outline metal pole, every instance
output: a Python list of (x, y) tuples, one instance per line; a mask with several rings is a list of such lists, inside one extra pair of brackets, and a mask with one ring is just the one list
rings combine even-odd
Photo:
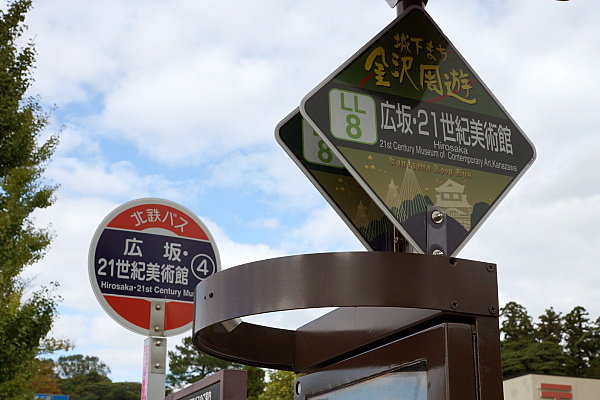
[(396, 6), (397, 14), (398, 15), (399, 15), (405, 10), (411, 6), (416, 5), (424, 8), (428, 1), (429, 0), (400, 0)]
[(141, 400), (164, 400), (165, 396), (167, 353), (167, 340), (164, 336), (165, 326), (165, 300), (161, 299), (151, 301), (150, 318), (150, 328), (148, 337), (144, 343), (144, 359)]
[(143, 376), (141, 400), (164, 400), (165, 396), (166, 376), (167, 350), (167, 339), (164, 337), (148, 337), (144, 342), (144, 357)]
[[(415, 253), (414, 247), (406, 241), (400, 232), (394, 227), (392, 223), (389, 223), (387, 242), (387, 247), (388, 251), (400, 252)], [(391, 8), (396, 8), (398, 17), (400, 15), (408, 8), (415, 5), (424, 8), (428, 1), (429, 0), (385, 0)], [(445, 250), (446, 245), (442, 246)]]

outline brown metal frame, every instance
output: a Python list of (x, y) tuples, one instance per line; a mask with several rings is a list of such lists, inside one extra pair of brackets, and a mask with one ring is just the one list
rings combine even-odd
[[(309, 372), (336, 361), (345, 354), (356, 351), (358, 340), (361, 348), (401, 330), (406, 332), (412, 324), (443, 311), (459, 315), (497, 316), (498, 309), (496, 271), (495, 264), (446, 257), (387, 252), (358, 252), (299, 255), (255, 262), (222, 271), (204, 280), (196, 289), (193, 337), (196, 347), (207, 353), (224, 359), (260, 367)], [(260, 313), (321, 307), (357, 307), (378, 308), (383, 318), (372, 314), (377, 321), (376, 325), (361, 325), (361, 320), (341, 309), (324, 316), (325, 320), (335, 318), (338, 325), (348, 321), (358, 327), (350, 334), (356, 339), (347, 345), (334, 338), (336, 351), (330, 359), (324, 359), (321, 353), (308, 350), (319, 346), (329, 334), (315, 331), (323, 319), (294, 331), (256, 325), (243, 322), (230, 332), (220, 322)], [(408, 316), (402, 308), (429, 310), (417, 312), (417, 316)], [(356, 309), (355, 312), (364, 316), (374, 311)]]
[(178, 400), (195, 399), (204, 390), (219, 382), (219, 400), (247, 400), (247, 371), (243, 370), (222, 370), (205, 378), (175, 393), (168, 395), (164, 400)]
[[(503, 400), (503, 393), (498, 318), (494, 316), (467, 315), (455, 312), (424, 310), (358, 308), (354, 310), (348, 309), (339, 309), (298, 329), (301, 331), (310, 331), (318, 335), (312, 348), (298, 348), (299, 359), (312, 366), (304, 371), (316, 372), (300, 379), (315, 379), (322, 382), (324, 370), (330, 375), (340, 373), (340, 379), (352, 380), (359, 378), (351, 374), (349, 365), (355, 366), (363, 378), (396, 368), (400, 365), (418, 359), (427, 359), (428, 365), (436, 365), (439, 354), (433, 351), (433, 346), (437, 346), (436, 351), (448, 356), (455, 355), (447, 366), (448, 388), (468, 382), (460, 375), (461, 371), (475, 370), (475, 377), (473, 381), (480, 400)], [(455, 340), (450, 338), (448, 342), (424, 342), (419, 338), (424, 332), (443, 325), (452, 327), (455, 331), (460, 328), (461, 332), (469, 332), (468, 339)], [(453, 389), (451, 398), (463, 399), (461, 389)], [(380, 354), (381, 358), (364, 358), (374, 349), (380, 349), (375, 354)], [(303, 383), (303, 395), (315, 390)], [(326, 377), (326, 387), (333, 387), (335, 382)], [(390, 350), (390, 343), (405, 343), (393, 348), (399, 351)], [(344, 345), (356, 347), (351, 351), (344, 351)], [(432, 392), (432, 399), (444, 399), (447, 397), (435, 397)], [(373, 332), (367, 331), (370, 324), (373, 328)], [(460, 343), (468, 344), (460, 349)], [(469, 355), (465, 357), (465, 347)], [(388, 335), (382, 334), (387, 330)]]
[(320, 394), (331, 392), (369, 379), (396, 371), (407, 365), (415, 364), (422, 360), (426, 363), (427, 379), (427, 398), (438, 400), (452, 399), (469, 400), (477, 400), (477, 375), (473, 358), (474, 338), (469, 325), (457, 323), (443, 323), (354, 357), (344, 360), (318, 372), (297, 378), (295, 389), (295, 400), (304, 400)]

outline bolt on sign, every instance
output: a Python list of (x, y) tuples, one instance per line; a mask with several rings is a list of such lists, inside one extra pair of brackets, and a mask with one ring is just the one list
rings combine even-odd
[(393, 244), (389, 240), (389, 231), (393, 230), (394, 226), (329, 148), (321, 138), (301, 115), (298, 108), (279, 123), (276, 129), (276, 138), (278, 142), (329, 203), (351, 230), (368, 250), (381, 251), (393, 251)]
[(88, 263), (90, 281), (96, 297), (106, 312), (121, 325), (137, 333), (149, 335), (150, 326), (151, 302), (157, 300), (165, 301), (165, 315), (164, 328), (165, 336), (180, 334), (190, 329), (193, 321), (194, 289), (199, 282), (220, 270), (219, 254), (214, 239), (202, 221), (192, 212), (178, 204), (165, 200), (152, 198), (135, 200), (119, 206), (104, 219), (96, 231), (90, 247)]
[(303, 99), (300, 108), (302, 115), (348, 170), (418, 252), (426, 252), (425, 216), (428, 204), (443, 208), (448, 218), (448, 255), (456, 255), (536, 158), (532, 144), (461, 55), (422, 7), (410, 7)]

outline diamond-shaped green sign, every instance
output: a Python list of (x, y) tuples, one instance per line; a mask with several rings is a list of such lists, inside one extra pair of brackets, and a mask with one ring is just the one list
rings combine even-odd
[(418, 252), (424, 252), (427, 247), (425, 215), (429, 204), (443, 209), (448, 217), (447, 247), (449, 255), (456, 255), (535, 159), (535, 150), (532, 144), (422, 7), (410, 7), (303, 99), (300, 109), (303, 116), (382, 210)]

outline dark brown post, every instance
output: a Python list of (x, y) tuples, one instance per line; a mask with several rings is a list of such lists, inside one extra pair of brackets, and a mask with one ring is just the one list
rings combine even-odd
[(399, 15), (406, 9), (411, 6), (415, 5), (423, 7), (425, 7), (428, 1), (429, 0), (400, 0), (396, 7), (397, 13), (397, 15)]
[(166, 397), (165, 400), (247, 400), (247, 371), (243, 370), (221, 370), (181, 390)]

